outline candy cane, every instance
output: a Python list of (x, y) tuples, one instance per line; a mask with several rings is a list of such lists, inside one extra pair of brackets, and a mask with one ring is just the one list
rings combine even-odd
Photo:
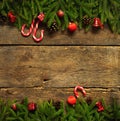
[(35, 42), (39, 42), (43, 39), (44, 35), (44, 30), (41, 30), (41, 33), (39, 38), (36, 37), (37, 29), (38, 29), (39, 21), (36, 23), (36, 25), (33, 31), (33, 38)]
[(86, 92), (83, 87), (79, 86), (76, 86), (74, 90), (74, 94), (76, 97), (77, 99), (79, 96), (79, 95), (77, 91), (78, 91), (78, 90), (82, 92), (83, 96), (86, 96)]
[(23, 24), (21, 30), (21, 34), (25, 37), (29, 36), (32, 32), (34, 25), (35, 20), (33, 20), (30, 27), (29, 31), (26, 33), (24, 32), (26, 25), (27, 24)]

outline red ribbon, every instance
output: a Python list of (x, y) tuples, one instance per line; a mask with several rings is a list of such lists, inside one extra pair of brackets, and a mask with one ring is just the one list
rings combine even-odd
[(11, 12), (8, 12), (8, 17), (10, 22), (13, 23), (16, 21), (16, 16), (12, 13), (14, 12), (9, 11)]
[(104, 108), (102, 104), (102, 102), (96, 102), (96, 105), (98, 109), (98, 112), (100, 112), (104, 110)]

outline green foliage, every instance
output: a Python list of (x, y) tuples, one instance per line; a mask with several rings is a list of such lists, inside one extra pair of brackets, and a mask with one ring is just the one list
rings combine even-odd
[[(28, 101), (26, 97), (23, 102), (22, 100), (22, 103), (15, 101), (9, 101), (5, 102), (2, 100), (0, 100), (0, 121), (120, 121), (120, 105), (114, 100), (112, 104), (106, 105), (104, 101), (102, 101), (102, 103), (104, 107), (104, 111), (100, 112), (97, 111), (96, 102), (96, 100), (94, 100), (90, 103), (86, 103), (88, 102), (86, 100), (82, 98), (77, 100), (77, 103), (74, 105), (73, 106), (63, 102), (60, 102), (59, 110), (58, 107), (56, 110), (56, 108), (53, 101), (49, 101), (39, 102), (38, 101), (37, 108), (34, 112), (29, 111), (27, 106), (29, 102)], [(13, 110), (11, 107), (11, 106), (14, 102), (15, 103), (17, 107), (17, 110)]]
[(9, 111), (8, 113), (9, 107), (9, 100), (7, 103), (2, 100), (0, 100), (0, 121), (5, 121), (7, 116), (9, 115)]
[(69, 105), (66, 106), (66, 113), (67, 111), (66, 117), (67, 121), (73, 121), (70, 119), (74, 119), (76, 121), (80, 121), (78, 120), (83, 121), (105, 121), (103, 120), (104, 116), (100, 115), (101, 114), (97, 112), (97, 108), (95, 108), (95, 105), (96, 101), (94, 101), (90, 104), (89, 104), (83, 99), (79, 99), (81, 100), (77, 101), (77, 104), (73, 107), (72, 107)]
[(107, 120), (108, 121), (114, 121), (112, 120), (116, 121), (120, 121), (120, 105), (118, 105), (117, 100), (114, 99), (112, 104), (110, 106), (106, 107), (106, 109), (103, 113), (103, 114)]
[[(13, 11), (17, 17), (17, 21), (16, 21), (15, 25), (20, 29), (23, 24), (25, 23), (29, 26), (30, 26), (32, 19), (36, 17), (40, 12), (43, 12), (45, 14), (45, 18), (44, 23), (49, 27), (51, 26), (53, 22), (56, 22), (57, 23), (59, 28), (63, 30), (64, 30), (68, 27), (68, 23), (72, 21), (76, 22), (81, 30), (83, 27), (82, 18), (85, 16), (89, 17), (93, 19), (95, 17), (99, 17), (101, 20), (103, 24), (108, 24), (110, 29), (114, 32), (116, 33), (120, 33), (120, 0), (48, 0), (18, 0), (20, 1), (14, 0), (1, 0), (0, 3), (0, 8), (1, 14), (7, 16), (7, 14), (9, 11)], [(64, 10), (64, 16), (61, 20), (57, 15), (57, 11), (61, 9), (63, 12)], [(91, 28), (91, 24), (90, 26), (87, 26), (87, 29)]]

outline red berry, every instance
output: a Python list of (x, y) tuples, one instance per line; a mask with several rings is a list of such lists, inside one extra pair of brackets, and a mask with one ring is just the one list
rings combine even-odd
[(71, 32), (74, 32), (77, 28), (77, 24), (72, 22), (73, 23), (70, 22), (68, 26), (68, 30)]
[(61, 10), (60, 9), (57, 13), (58, 17), (62, 18), (64, 16), (64, 12)]
[(15, 103), (14, 104), (13, 103), (11, 107), (15, 112), (17, 109), (17, 107)]
[(28, 103), (28, 110), (31, 111), (35, 111), (36, 109), (36, 103), (32, 102), (30, 103)]
[(72, 105), (76, 104), (76, 100), (75, 96), (69, 96), (67, 100), (68, 104)]

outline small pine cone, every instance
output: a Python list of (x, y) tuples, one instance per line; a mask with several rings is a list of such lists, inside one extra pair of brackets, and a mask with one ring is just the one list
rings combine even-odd
[(7, 17), (1, 14), (0, 15), (0, 23), (3, 24), (7, 22)]
[(53, 24), (48, 28), (50, 32), (54, 32), (58, 31), (58, 26), (56, 22), (53, 22), (55, 23), (51, 23)]
[(56, 110), (59, 110), (61, 106), (61, 102), (59, 101), (55, 101), (57, 102), (53, 102), (53, 106), (54, 106)]
[(90, 24), (92, 19), (87, 17), (84, 17), (82, 20), (84, 25), (89, 25)]
[(86, 101), (89, 106), (92, 102), (92, 98), (90, 97), (89, 96), (86, 100)]

